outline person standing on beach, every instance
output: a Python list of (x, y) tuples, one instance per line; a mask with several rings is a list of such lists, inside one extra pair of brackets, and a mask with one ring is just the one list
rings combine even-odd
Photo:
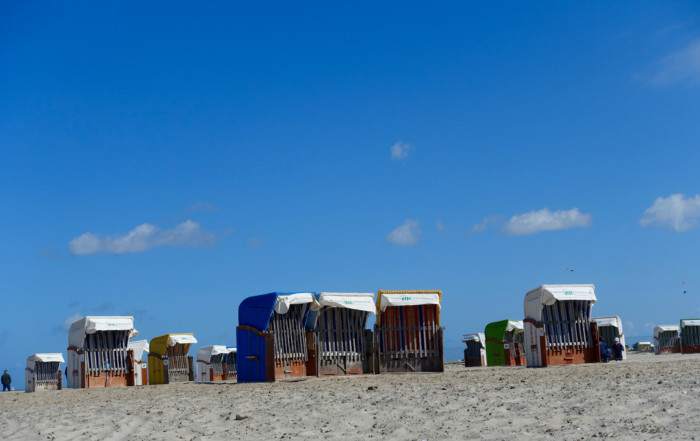
[(605, 363), (609, 361), (611, 357), (611, 352), (607, 345), (603, 339), (604, 338), (600, 337), (599, 342), (601, 356), (601, 360), (604, 364)]
[(10, 388), (11, 382), (11, 377), (8, 372), (9, 371), (5, 370), (3, 376), (2, 374), (1, 380), (3, 387), (3, 392), (6, 391), (11, 391), (11, 386)]
[(613, 359), (617, 361), (619, 361), (623, 360), (623, 356), (622, 353), (624, 350), (624, 348), (620, 341), (620, 338), (616, 337), (614, 341), (614, 344), (612, 349), (613, 355)]

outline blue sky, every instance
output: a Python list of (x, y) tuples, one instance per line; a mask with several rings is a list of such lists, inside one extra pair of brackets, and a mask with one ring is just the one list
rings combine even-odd
[(677, 323), (681, 317), (699, 316), (700, 162), (700, 6), (691, 2), (636, 3), (566, 2), (524, 5), (517, 2), (488, 4), (265, 3), (261, 4), (156, 2), (46, 4), (2, 1), (0, 7), (0, 284), (4, 317), (0, 323), (0, 368), (9, 368), (19, 387), (26, 356), (36, 352), (66, 351), (67, 333), (64, 323), (80, 315), (134, 315), (142, 337), (149, 339), (170, 332), (194, 332), (201, 343), (234, 345), (238, 303), (247, 296), (278, 290), (375, 292), (379, 289), (442, 289), (446, 347), (458, 354), (461, 333), (482, 330), (489, 321), (522, 317), (523, 294), (542, 283), (594, 283), (599, 300), (593, 315), (622, 315), (628, 335), (650, 335), (653, 324)]

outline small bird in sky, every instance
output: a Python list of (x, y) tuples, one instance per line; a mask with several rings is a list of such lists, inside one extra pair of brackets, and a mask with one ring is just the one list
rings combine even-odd
[(571, 268), (567, 268), (567, 271), (572, 272), (575, 270)]

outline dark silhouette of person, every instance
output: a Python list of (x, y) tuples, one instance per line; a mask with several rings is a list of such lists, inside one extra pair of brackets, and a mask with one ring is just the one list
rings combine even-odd
[(604, 340), (600, 337), (599, 342), (601, 357), (601, 361), (605, 363), (609, 361), (611, 357), (611, 351), (608, 347)]
[(614, 360), (619, 361), (623, 360), (623, 354), (624, 348), (620, 341), (620, 339), (616, 337), (615, 340), (612, 350)]
[(3, 392), (6, 391), (11, 391), (11, 377), (8, 372), (9, 371), (5, 370), (3, 376), (2, 374), (1, 380), (3, 388)]

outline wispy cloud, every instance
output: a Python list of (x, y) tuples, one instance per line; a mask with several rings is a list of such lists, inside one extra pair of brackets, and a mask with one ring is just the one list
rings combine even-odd
[(549, 231), (562, 230), (579, 227), (588, 227), (592, 221), (592, 214), (582, 213), (575, 207), (570, 210), (558, 210), (553, 212), (546, 208), (536, 211), (532, 211), (514, 216), (504, 225), (503, 230), (506, 234), (513, 236), (528, 235), (544, 231)]
[(131, 308), (127, 310), (125, 310), (122, 314), (122, 315), (127, 316), (139, 317), (144, 316), (148, 313), (148, 311), (144, 309), (135, 308)]
[(134, 308), (130, 308), (122, 312), (120, 315), (127, 316), (132, 316), (140, 321), (141, 319), (148, 320), (152, 320), (156, 319), (145, 309)]
[(221, 208), (208, 201), (197, 201), (181, 210), (177, 214), (170, 216), (165, 216), (157, 223), (176, 222), (181, 222), (194, 216), (198, 213), (211, 214), (220, 211)]
[(401, 141), (397, 141), (391, 148), (391, 157), (392, 161), (405, 161), (408, 157), (410, 152), (414, 150), (413, 146), (407, 143)]
[(474, 225), (470, 230), (470, 234), (475, 234), (484, 232), (489, 226), (502, 223), (502, 217), (497, 215), (485, 217), (482, 222)]
[(439, 233), (443, 235), (447, 235), (449, 234), (449, 230), (439, 218), (435, 222), (435, 227), (438, 232)]
[(658, 61), (653, 67), (653, 71), (648, 80), (649, 84), (661, 86), (668, 86), (683, 83), (700, 84), (700, 39), (695, 39), (682, 49), (672, 53)]
[(115, 308), (115, 306), (112, 302), (108, 301), (103, 301), (100, 305), (95, 308), (95, 310), (104, 313), (112, 312)]
[(688, 29), (692, 29), (697, 21), (697, 16), (692, 16), (685, 20), (673, 22), (662, 27), (654, 31), (652, 35), (654, 39), (668, 39), (670, 34), (671, 35), (680, 31), (684, 34), (688, 34)]
[(698, 227), (700, 218), (700, 194), (693, 197), (687, 197), (680, 193), (670, 195), (666, 198), (661, 197), (657, 198), (651, 206), (646, 209), (640, 222), (643, 227), (652, 226), (663, 226), (677, 232), (683, 232)]
[(41, 259), (52, 260), (56, 260), (61, 258), (61, 254), (60, 253), (55, 247), (51, 246), (48, 246), (41, 250), (39, 256)]
[(633, 331), (635, 327), (635, 324), (631, 321), (626, 321), (624, 322), (625, 328), (629, 331)]
[(484, 218), (484, 219), (481, 223), (477, 224), (474, 225), (471, 230), (471, 233), (479, 233), (484, 232), (487, 228), (489, 224), (489, 222), (488, 218)]
[(211, 203), (206, 201), (198, 201), (185, 209), (184, 214), (186, 216), (192, 213), (198, 212), (209, 213), (213, 213), (219, 211), (218, 207)]
[(386, 240), (389, 242), (397, 245), (406, 247), (416, 245), (420, 240), (421, 233), (420, 224), (418, 221), (409, 219), (404, 221), (404, 223), (397, 227), (386, 236)]
[(656, 324), (652, 322), (645, 322), (643, 326), (644, 328), (651, 329), (655, 328)]
[(79, 313), (75, 313), (67, 318), (60, 324), (53, 327), (52, 330), (54, 334), (64, 333), (68, 331), (73, 323), (85, 317), (84, 315)]
[(202, 246), (213, 245), (219, 240), (216, 234), (202, 229), (199, 223), (188, 220), (173, 228), (164, 230), (155, 225), (147, 223), (138, 226), (123, 236), (109, 236), (101, 237), (90, 232), (85, 233), (69, 241), (69, 248), (74, 255), (88, 255), (98, 253), (105, 253), (120, 254), (141, 252), (151, 248), (162, 246)]
[(264, 245), (264, 238), (258, 237), (253, 237), (248, 240), (247, 245), (251, 248), (256, 249)]

